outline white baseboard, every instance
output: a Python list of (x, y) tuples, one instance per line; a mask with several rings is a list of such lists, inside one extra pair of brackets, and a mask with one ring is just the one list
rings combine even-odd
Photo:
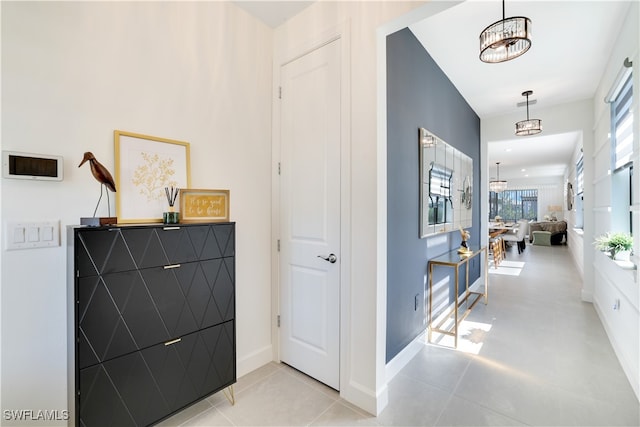
[(340, 397), (352, 404), (362, 409), (377, 417), (388, 404), (388, 388), (386, 383), (377, 393), (366, 387), (360, 384), (351, 382), (346, 386), (342, 385), (340, 392)]
[(637, 371), (633, 368), (633, 364), (631, 363), (625, 358), (624, 353), (619, 347), (619, 345), (615, 338), (616, 337), (598, 301), (597, 300), (593, 302), (595, 310), (606, 333), (609, 341), (624, 372), (639, 402), (640, 402), (640, 383), (637, 377)]
[(484, 287), (484, 273), (482, 272), (481, 276), (474, 281), (469, 287), (470, 292), (471, 291), (478, 292), (482, 292)]
[(273, 360), (273, 350), (271, 345), (268, 345), (249, 354), (241, 359), (237, 359), (237, 378), (241, 377), (269, 363)]
[(425, 332), (423, 332), (418, 336), (402, 350), (390, 361), (386, 365), (386, 379), (387, 383), (393, 379), (425, 345)]

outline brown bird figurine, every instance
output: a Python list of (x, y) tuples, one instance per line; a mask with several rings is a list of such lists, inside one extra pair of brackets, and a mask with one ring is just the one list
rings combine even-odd
[(115, 182), (111, 174), (102, 164), (98, 162), (94, 155), (90, 152), (85, 152), (82, 162), (80, 163), (78, 167), (81, 167), (85, 162), (89, 161), (91, 171), (96, 180), (102, 184), (104, 184), (107, 188), (113, 192), (116, 192)]
[(100, 196), (96, 205), (92, 218), (81, 218), (81, 224), (93, 226), (114, 224), (117, 223), (117, 217), (111, 217), (111, 213), (109, 195), (109, 191), (106, 191), (109, 217), (102, 217), (98, 220), (96, 220), (96, 214), (103, 195), (103, 186), (116, 193), (116, 188), (114, 180), (110, 173), (102, 164), (98, 162), (94, 155), (90, 152), (85, 152), (82, 160), (78, 167), (81, 167), (84, 163), (89, 162), (91, 171), (96, 180), (101, 183), (100, 190)]

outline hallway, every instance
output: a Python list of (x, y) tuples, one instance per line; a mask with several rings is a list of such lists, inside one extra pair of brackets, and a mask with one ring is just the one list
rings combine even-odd
[(306, 425), (488, 426), (640, 426), (640, 406), (613, 351), (592, 304), (580, 301), (581, 282), (566, 246), (528, 246), (520, 256), (513, 247), (508, 251), (506, 260), (521, 262), (521, 270), (508, 274), (490, 274), (489, 305), (478, 303), (464, 324), (468, 331), (459, 347), (473, 349), (468, 353), (434, 345), (425, 345), (416, 356), (389, 384), (389, 404), (378, 418), (363, 413), (338, 397), (338, 393), (284, 365), (272, 363), (240, 379), (236, 385), (236, 406), (231, 406), (220, 392), (159, 424), (163, 426)]

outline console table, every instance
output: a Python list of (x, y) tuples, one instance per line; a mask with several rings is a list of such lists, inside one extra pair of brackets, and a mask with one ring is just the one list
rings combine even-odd
[[(430, 343), (432, 339), (432, 332), (436, 332), (452, 336), (454, 337), (454, 345), (457, 349), (458, 339), (458, 328), (460, 323), (468, 316), (472, 309), (480, 298), (484, 298), (485, 306), (488, 302), (488, 251), (486, 246), (478, 248), (470, 248), (471, 252), (467, 254), (461, 254), (454, 250), (434, 258), (428, 260), (429, 282), (428, 323), (428, 339)], [(432, 311), (433, 291), (433, 269), (438, 266), (454, 268), (455, 294), (455, 299), (453, 308), (435, 325), (433, 325), (434, 320)], [(484, 292), (471, 291), (469, 288), (469, 261), (479, 255), (484, 254)], [(461, 266), (465, 266), (466, 270), (465, 290), (463, 296), (459, 295), (459, 272)], [(453, 315), (454, 319), (453, 326), (447, 330), (443, 328), (444, 323)], [(475, 297), (471, 303), (467, 305), (466, 309), (460, 316), (460, 306), (468, 302), (474, 295)]]

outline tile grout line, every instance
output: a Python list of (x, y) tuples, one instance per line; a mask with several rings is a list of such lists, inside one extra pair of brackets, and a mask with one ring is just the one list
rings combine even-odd
[(339, 402), (336, 400), (334, 400), (330, 405), (317, 416), (310, 421), (310, 422), (305, 425), (307, 426), (311, 426), (315, 422), (318, 420), (334, 406)]
[(437, 426), (440, 420), (446, 409), (454, 397), (463, 400), (496, 414), (514, 421), (515, 422), (525, 425), (529, 425), (528, 424), (520, 420), (514, 418), (508, 415), (494, 409), (486, 406), (476, 401), (472, 401), (464, 397), (459, 395), (457, 392), (460, 386), (463, 382), (465, 376), (469, 370), (473, 361), (476, 361), (480, 357), (477, 355), (472, 355), (453, 389), (450, 393), (449, 397), (446, 402), (435, 421), (433, 426)]
[[(234, 391), (234, 396), (238, 396), (242, 394), (248, 390), (254, 387), (259, 383), (267, 380), (279, 372), (283, 369), (280, 365), (276, 370), (267, 374), (262, 377), (255, 380), (249, 383), (239, 391)], [(225, 398), (221, 398), (218, 402), (214, 404), (210, 402), (212, 406), (217, 408), (219, 405), (229, 400)], [(221, 390), (213, 394), (221, 393), (224, 391)], [(237, 384), (237, 380), (234, 384), (235, 385)], [(210, 397), (214, 395), (208, 396)]]
[(452, 400), (454, 396), (458, 397), (455, 393), (458, 388), (462, 382), (463, 379), (471, 364), (472, 358), (470, 358), (467, 362), (466, 366), (463, 371), (458, 380), (453, 388), (453, 390), (449, 392), (449, 395), (446, 402), (442, 407), (440, 411), (433, 424), (435, 426), (437, 426), (442, 416)]
[(202, 416), (207, 413), (213, 411), (220, 415), (224, 418), (229, 422), (231, 426), (236, 426), (236, 424), (223, 413), (215, 406), (211, 406), (211, 407), (203, 411), (202, 411), (180, 424), (179, 423), (179, 427), (188, 427), (188, 423), (190, 423), (190, 422), (198, 417)]
[[(314, 418), (310, 420), (310, 422), (303, 425), (309, 426), (336, 404), (339, 400), (311, 384), (298, 376), (293, 374), (292, 372), (299, 372), (300, 376), (305, 374), (286, 364), (282, 364), (279, 369), (275, 371), (261, 380), (253, 383), (242, 391), (245, 391), (253, 387), (259, 382), (271, 377), (277, 373), (282, 373), (298, 383), (302, 386), (315, 393), (317, 393), (331, 400), (331, 404), (318, 415)], [(310, 377), (309, 377), (309, 380), (318, 381)]]

